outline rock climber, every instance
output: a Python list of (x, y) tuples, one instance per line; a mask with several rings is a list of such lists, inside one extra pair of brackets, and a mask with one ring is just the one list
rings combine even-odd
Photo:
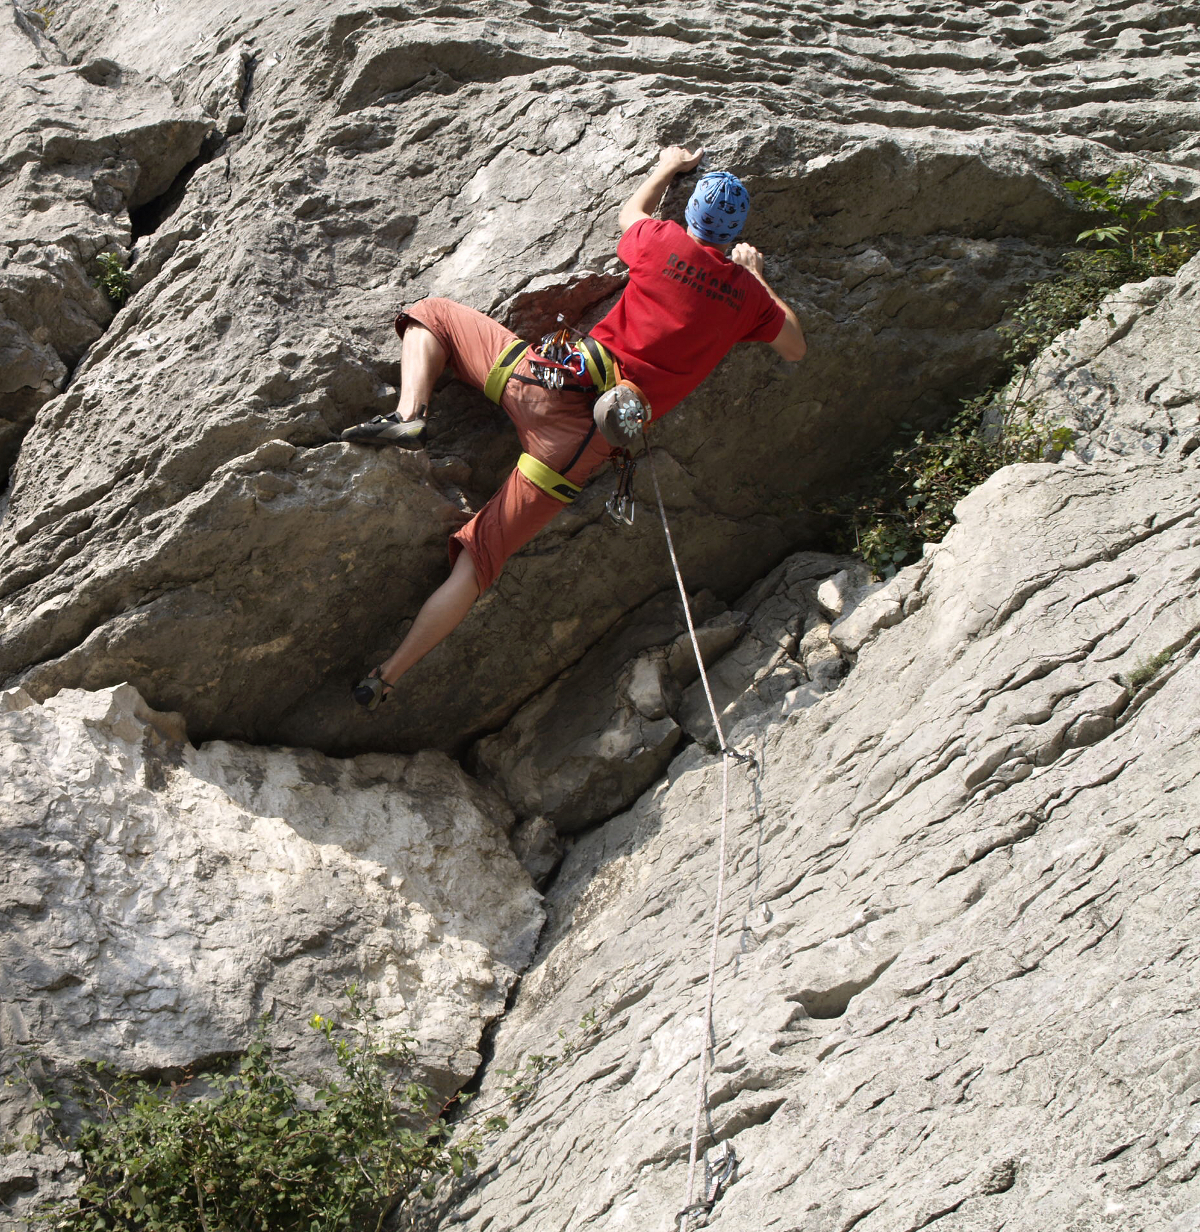
[(653, 171), (620, 208), (618, 255), (629, 269), (629, 281), (616, 305), (585, 338), (573, 339), (566, 330), (533, 348), (484, 314), (442, 298), (424, 299), (397, 316), (396, 328), (402, 339), (401, 388), (396, 412), (344, 430), (342, 440), (417, 449), (424, 445), (426, 416), (435, 382), (449, 362), (460, 380), (484, 391), (514, 422), (524, 453), (500, 490), (450, 539), (451, 573), (426, 601), (397, 650), (353, 689), (355, 700), (372, 711), (386, 698), (402, 675), (454, 630), (510, 557), (572, 500), (589, 477), (632, 438), (631, 428), (667, 413), (702, 382), (737, 341), (764, 341), (789, 362), (803, 358), (807, 347), (796, 315), (765, 282), (761, 252), (747, 243), (735, 243), (749, 211), (749, 197), (741, 181), (726, 171), (701, 176), (685, 210), (686, 226), (652, 217), (674, 176), (695, 169), (705, 153), (674, 146), (662, 150)]

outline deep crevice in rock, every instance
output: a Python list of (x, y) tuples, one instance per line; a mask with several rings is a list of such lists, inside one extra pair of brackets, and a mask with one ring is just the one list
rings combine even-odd
[(202, 143), (198, 155), (182, 169), (165, 192), (140, 206), (130, 208), (129, 213), (133, 245), (143, 238), (154, 233), (174, 212), (185, 196), (187, 187), (193, 176), (205, 165), (211, 161), (226, 144), (226, 139), (215, 129)]

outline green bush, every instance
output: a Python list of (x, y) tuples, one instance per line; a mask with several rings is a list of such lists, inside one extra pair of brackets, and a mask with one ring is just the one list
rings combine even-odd
[(130, 293), (130, 281), (127, 269), (122, 265), (120, 255), (110, 252), (101, 253), (98, 259), (100, 272), (95, 283), (107, 296), (114, 306), (119, 307), (125, 303)]
[(1010, 323), (1001, 331), (1011, 340), (1004, 357), (1013, 367), (1031, 362), (1058, 335), (1093, 314), (1105, 296), (1125, 283), (1175, 273), (1200, 247), (1194, 226), (1156, 229), (1158, 211), (1163, 202), (1180, 195), (1172, 190), (1162, 191), (1150, 201), (1139, 203), (1133, 195), (1143, 177), (1138, 170), (1126, 167), (1113, 172), (1100, 185), (1085, 181), (1068, 181), (1064, 186), (1081, 208), (1102, 214), (1101, 225), (1079, 232), (1076, 243), (1086, 241), (1096, 246), (1066, 253), (1061, 274), (1033, 286), (1012, 311)]
[(922, 543), (939, 542), (953, 525), (953, 509), (960, 499), (1000, 468), (1013, 463), (1039, 461), (1070, 446), (1072, 434), (1067, 428), (1043, 429), (1029, 415), (1018, 416), (1013, 405), (1006, 407), (1011, 416), (1001, 429), (990, 430), (984, 420), (997, 406), (994, 394), (968, 401), (947, 427), (929, 436), (919, 431), (908, 444), (896, 450), (870, 498), (861, 502), (852, 514), (856, 537), (854, 548), (876, 573), (900, 564), (909, 556), (920, 553)]
[(1067, 426), (1039, 424), (1036, 404), (1024, 396), (1033, 363), (1055, 338), (1093, 314), (1107, 294), (1128, 282), (1176, 272), (1200, 247), (1193, 225), (1164, 229), (1156, 224), (1160, 206), (1178, 193), (1168, 190), (1143, 203), (1135, 198), (1141, 174), (1125, 167), (1109, 175), (1101, 184), (1072, 180), (1064, 186), (1080, 207), (1102, 214), (1101, 225), (1080, 232), (1076, 241), (1093, 245), (1066, 253), (1059, 273), (1030, 287), (998, 331), (1007, 339), (1000, 384), (967, 401), (950, 423), (935, 433), (907, 431), (907, 438), (859, 491), (820, 511), (835, 517), (834, 543), (839, 549), (857, 551), (876, 572), (893, 568), (919, 553), (924, 542), (939, 542), (953, 523), (953, 505), (995, 471), (1011, 463), (1051, 460), (1071, 445), (1073, 434)]
[[(96, 1068), (92, 1085), (75, 1093), (97, 1118), (86, 1121), (72, 1145), (82, 1158), (85, 1178), (72, 1201), (58, 1204), (38, 1216), (64, 1232), (111, 1232), (141, 1228), (153, 1232), (332, 1232), (336, 1229), (379, 1229), (390, 1210), (441, 1174), (462, 1175), (465, 1166), (474, 1165), (479, 1135), (453, 1138), (428, 1089), (404, 1077), (412, 1062), (408, 1044), (379, 1041), (355, 991), (350, 989), (350, 1032), (337, 1032), (332, 1021), (315, 1015), (310, 1024), (332, 1048), (337, 1070), (308, 1101), (275, 1060), (261, 1029), (235, 1072), (203, 1075), (215, 1094), (185, 1101), (179, 1092)], [(487, 1128), (502, 1128), (503, 1122), (494, 1118)]]

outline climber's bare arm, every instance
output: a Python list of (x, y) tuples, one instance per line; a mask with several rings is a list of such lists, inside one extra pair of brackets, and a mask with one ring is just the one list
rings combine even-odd
[(652, 216), (667, 188), (677, 174), (691, 170), (698, 165), (704, 153), (703, 146), (694, 153), (682, 147), (672, 146), (663, 149), (660, 153), (656, 167), (623, 205), (618, 216), (619, 226), (623, 232), (640, 220)]
[(763, 258), (759, 250), (746, 243), (738, 243), (730, 254), (730, 260), (744, 267), (755, 276), (775, 302), (783, 309), (785, 316), (783, 325), (776, 339), (769, 344), (786, 360), (797, 361), (805, 357), (807, 346), (804, 336), (795, 313), (773, 290), (766, 281), (763, 271)]

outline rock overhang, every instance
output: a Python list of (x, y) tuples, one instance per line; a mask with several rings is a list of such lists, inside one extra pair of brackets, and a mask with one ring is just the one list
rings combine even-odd
[[(381, 10), (321, 16), (218, 6), (192, 15), (155, 46), (133, 22), (101, 27), (87, 9), (73, 14), (58, 35), (73, 56), (118, 65), (109, 93), (137, 75), (167, 79), (180, 105), (224, 109), (235, 86), (247, 122), (192, 179), (163, 232), (139, 241), (131, 274), (136, 295), (36, 431), (8, 501), (7, 604), (17, 647), (0, 670), (37, 690), (136, 679), (158, 703), (188, 712), (193, 735), (285, 740), (329, 749), (461, 747), (546, 683), (662, 583), (653, 536), (601, 534), (598, 499), (588, 499), (512, 564), (497, 594), (413, 676), (411, 705), (366, 727), (345, 709), (344, 683), (387, 646), (439, 572), (440, 543), (454, 508), (478, 506), (513, 459), (513, 445), (471, 396), (444, 397), (425, 474), (364, 456), (354, 474), (421, 488), (396, 499), (428, 516), (425, 533), (329, 510), (250, 562), (253, 510), (323, 501), (325, 442), (352, 419), (387, 408), (398, 375), (387, 321), (401, 303), (429, 292), (451, 293), (536, 334), (560, 304), (594, 314), (621, 284), (608, 221), (662, 139), (709, 143), (712, 159), (737, 164), (756, 194), (755, 232), (779, 291), (798, 305), (811, 339), (810, 358), (794, 372), (765, 352), (736, 356), (659, 431), (691, 580), (730, 599), (802, 541), (810, 522), (804, 513), (900, 423), (934, 418), (990, 371), (999, 345), (992, 328), (1021, 284), (1044, 274), (1077, 224), (1055, 183), (1061, 167), (1087, 174), (1110, 155), (1088, 136), (1048, 136), (992, 94), (948, 89), (976, 74), (1024, 74), (1001, 20), (972, 42), (951, 30), (905, 31), (888, 55), (865, 33), (825, 37), (837, 24), (747, 36), (731, 13), (706, 24), (573, 9), (570, 22), (502, 5), (487, 19)], [(156, 609), (177, 626), (240, 587), (246, 602), (222, 618), (241, 628), (228, 647), (213, 646), (217, 672), (161, 661), (172, 635), (145, 637)], [(276, 491), (214, 497), (213, 474), (245, 466), (273, 439), (310, 455), (257, 482)], [(170, 549), (197, 528), (196, 504), (209, 510), (216, 573)], [(294, 584), (323, 594), (298, 603), (292, 630), (274, 601)], [(852, 106), (855, 80), (877, 108), (896, 94), (895, 109), (866, 117)], [(930, 61), (916, 46), (935, 37), (953, 42)], [(621, 576), (592, 599), (588, 581)], [(315, 541), (338, 542), (349, 569)], [(144, 662), (138, 644), (164, 646)], [(909, 77), (927, 93), (902, 96)], [(776, 72), (763, 68), (773, 38)]]

